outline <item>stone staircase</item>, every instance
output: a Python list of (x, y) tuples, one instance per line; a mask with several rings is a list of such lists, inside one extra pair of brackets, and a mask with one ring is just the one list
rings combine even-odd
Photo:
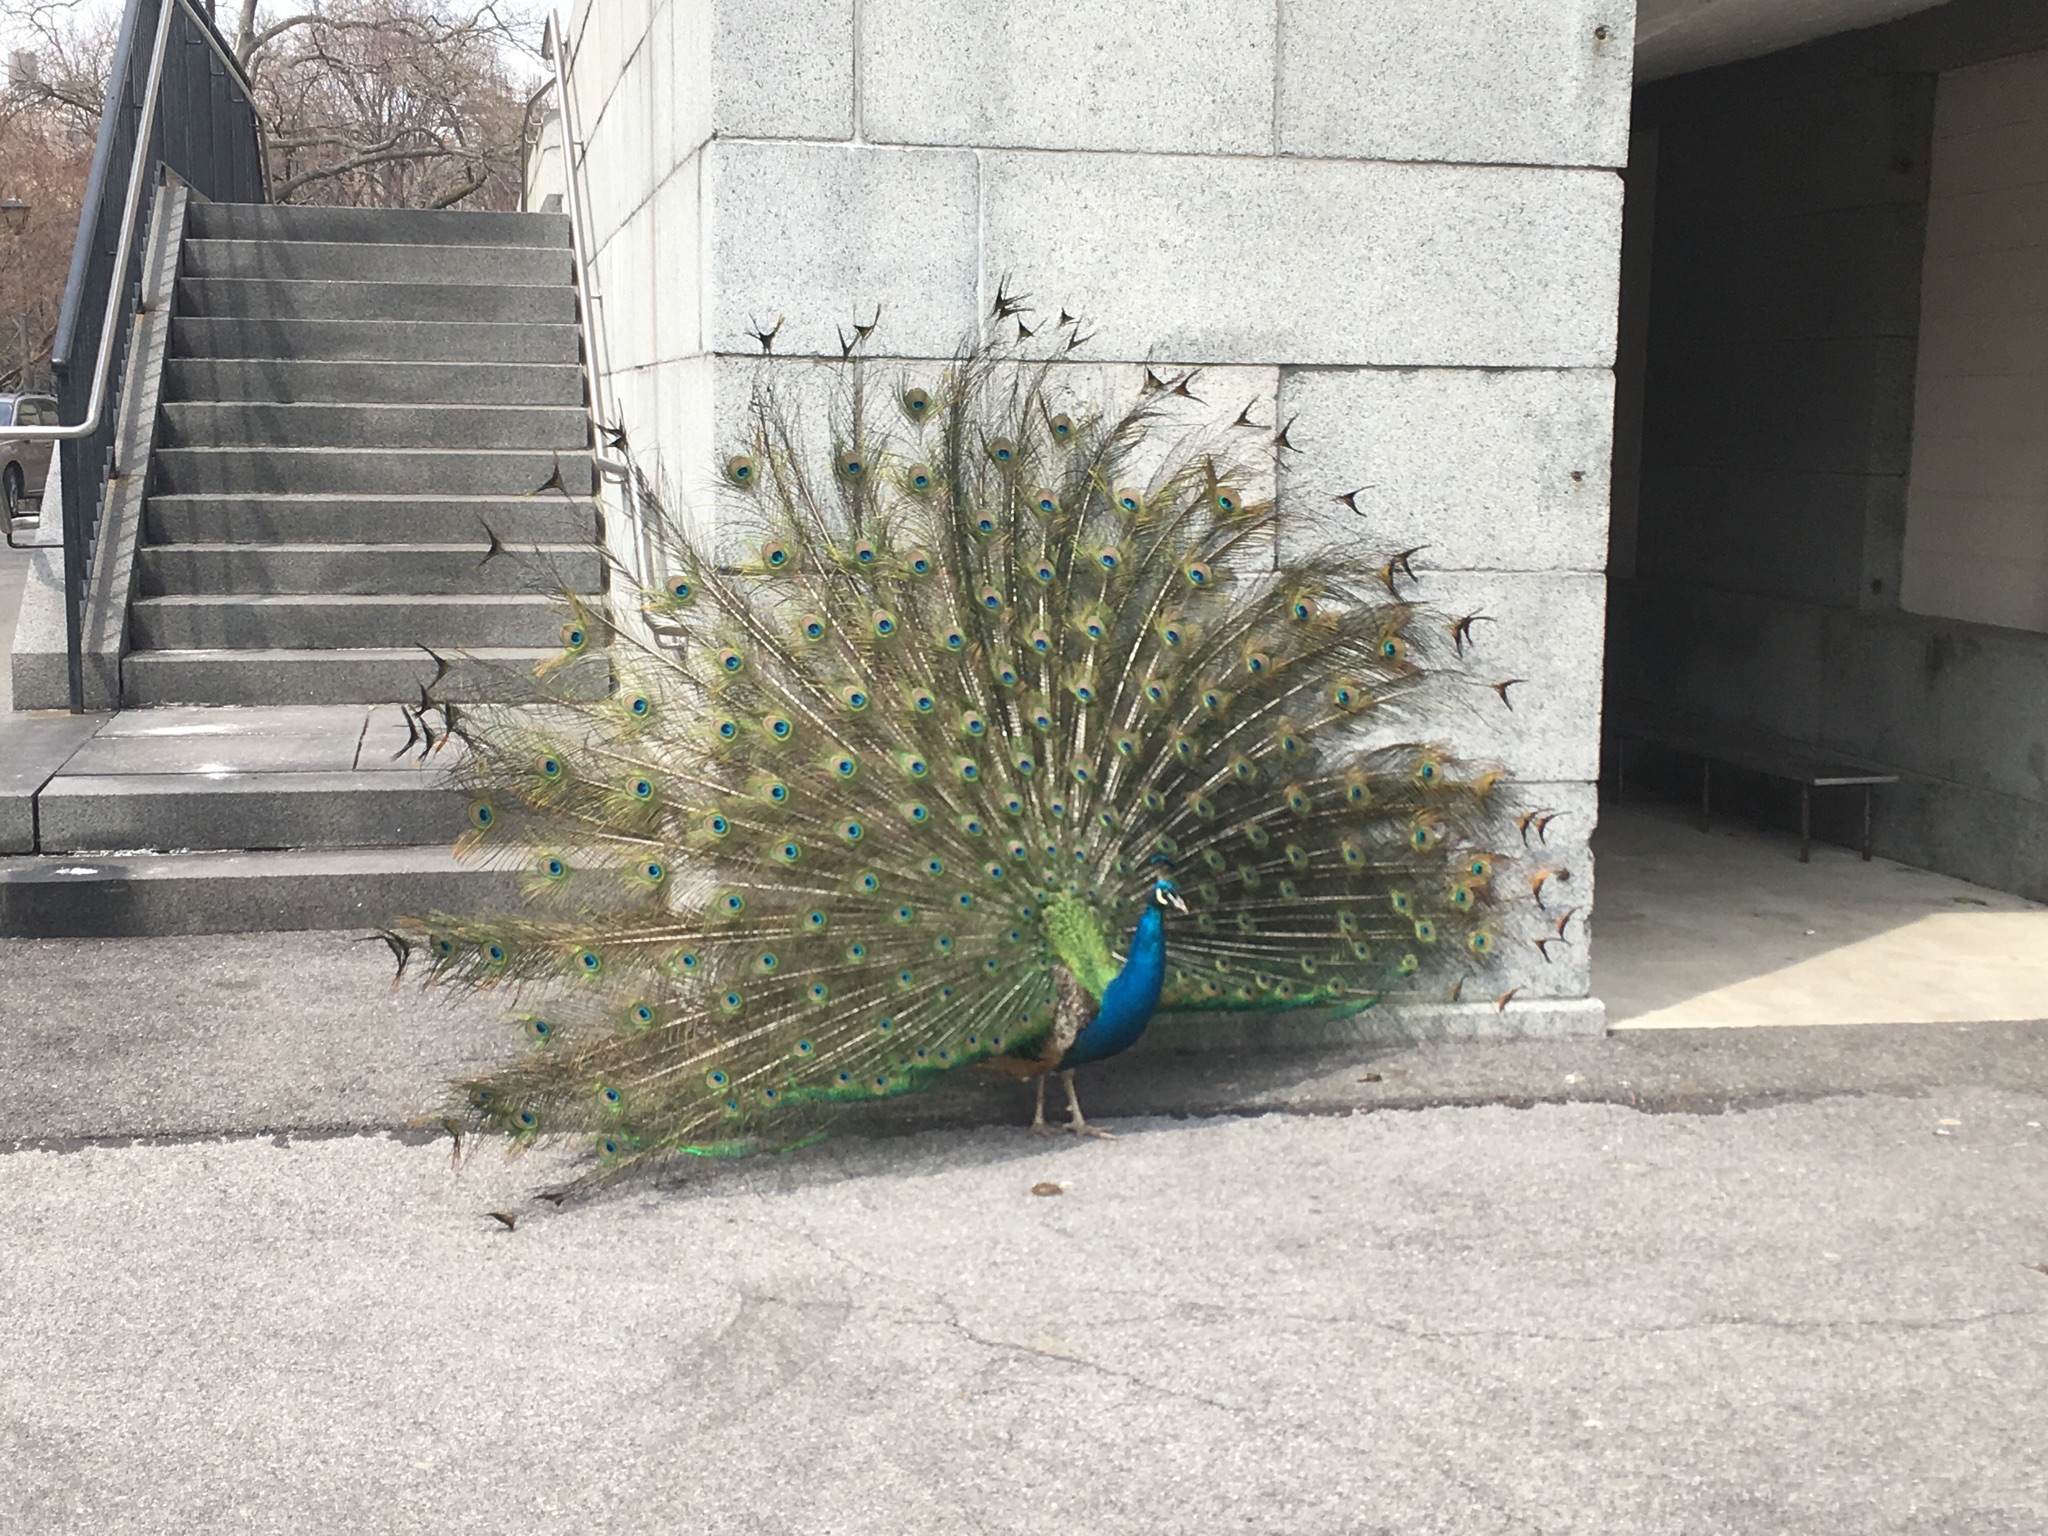
[[(464, 824), (464, 802), (445, 783), (447, 755), (416, 762), (402, 710), (431, 681), (437, 697), (467, 701), (532, 697), (534, 662), (558, 653), (560, 621), (546, 592), (603, 588), (567, 220), (545, 215), (192, 204), (188, 213), (138, 547), (117, 715), (28, 722), (0, 741), (0, 788), (33, 782), (29, 856), (0, 859), (0, 933), (118, 933), (376, 925), (403, 911), (464, 905), (502, 893), (503, 873), (456, 866), (448, 848)], [(604, 657), (590, 656), (573, 676), (591, 692), (609, 686)]]

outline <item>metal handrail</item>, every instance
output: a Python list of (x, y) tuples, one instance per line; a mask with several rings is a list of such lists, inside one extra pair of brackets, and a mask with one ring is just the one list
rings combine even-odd
[(579, 186), (578, 141), (568, 83), (569, 60), (566, 28), (561, 10), (551, 10), (543, 35), (543, 50), (553, 63), (554, 86), (561, 125), (565, 207), (570, 223), (572, 255), (584, 342), (593, 461), (600, 475), (621, 483), (631, 532), (634, 575), (644, 586), (651, 559), (639, 496), (630, 464), (607, 456), (603, 451), (607, 436), (616, 429), (607, 387), (608, 354), (596, 313), (600, 298), (595, 288), (583, 202)]
[[(62, 577), (71, 708), (81, 710), (85, 700), (84, 651), (88, 585), (98, 554), (102, 513), (118, 477), (136, 468), (120, 461), (116, 430), (133, 315), (150, 313), (150, 295), (139, 289), (138, 235), (153, 200), (160, 171), (173, 172), (203, 198), (263, 202), (268, 188), (267, 146), (249, 77), (194, 0), (127, 0), (106, 93), (52, 356), (61, 409), (80, 412), (72, 423), (9, 429), (15, 440), (50, 441), (62, 447)], [(142, 27), (153, 5), (157, 13), (145, 71), (137, 75)], [(117, 203), (111, 183), (127, 154), (125, 193)], [(93, 348), (88, 377), (86, 359), (72, 357), (81, 342)]]
[[(61, 441), (89, 437), (99, 429), (105, 409), (107, 383), (118, 338), (123, 286), (118, 280), (110, 284), (95, 361), (86, 418), (75, 424), (7, 430), (6, 437), (15, 441)], [(153, 120), (159, 96), (174, 10), (183, 9), (202, 24), (201, 31), (215, 52), (234, 72), (246, 90), (251, 88), (248, 77), (232, 54), (221, 48), (204, 16), (190, 0), (167, 0), (161, 10), (153, 45), (148, 82), (139, 115), (139, 139), (146, 142), (148, 125)], [(153, 164), (139, 141), (128, 183), (113, 269), (117, 275), (125, 271), (130, 260), (142, 205), (142, 192)]]

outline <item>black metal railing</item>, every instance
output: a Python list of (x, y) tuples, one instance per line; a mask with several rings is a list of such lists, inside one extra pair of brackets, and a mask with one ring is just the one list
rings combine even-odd
[(62, 427), (13, 435), (54, 437), (61, 445), (62, 522), (71, 708), (83, 708), (83, 631), (85, 596), (94, 560), (101, 512), (114, 462), (115, 432), (134, 316), (140, 306), (143, 252), (140, 238), (167, 172), (211, 202), (266, 202), (268, 185), (261, 126), (248, 78), (206, 15), (189, 0), (127, 0), (51, 355)]

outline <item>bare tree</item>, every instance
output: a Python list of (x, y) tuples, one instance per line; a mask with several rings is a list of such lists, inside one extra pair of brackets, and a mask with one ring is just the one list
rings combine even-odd
[[(545, 87), (537, 52), (536, 0), (484, 0), (456, 10), (432, 0), (284, 0), (282, 7), (259, 0), (229, 0), (208, 12), (228, 30), (231, 48), (251, 78), (267, 131), (273, 200), (385, 206), (516, 206), (522, 145), (530, 135)], [(93, 21), (71, 0), (36, 0), (15, 24), (30, 39), (37, 66), (31, 78), (12, 83), (0, 107), (0, 124), (16, 111), (35, 110), (94, 136), (114, 44), (113, 23)]]
[(27, 206), (0, 226), (0, 392), (43, 387), (48, 382), (49, 362), (116, 35), (112, 23), (79, 17), (65, 6), (41, 5), (16, 21), (30, 46), (17, 49), (9, 61), (7, 86), (0, 98), (0, 196)]
[(452, 14), (423, 0), (301, 0), (305, 9), (273, 17), (253, 0), (240, 0), (233, 45), (255, 82), (260, 109), (268, 125), (274, 200), (386, 206), (516, 206), (520, 155), (541, 94), (529, 22), (492, 5)]

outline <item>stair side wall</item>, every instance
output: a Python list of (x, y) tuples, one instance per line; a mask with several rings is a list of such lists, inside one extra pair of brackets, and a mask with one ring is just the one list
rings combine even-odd
[[(155, 199), (144, 250), (143, 303), (135, 317), (115, 430), (115, 471), (108, 483), (81, 625), (85, 711), (117, 709), (121, 698), (121, 661), (127, 650), (128, 608), (134, 594), (136, 562), (166, 358), (189, 191), (181, 186), (166, 186)], [(11, 660), (13, 707), (18, 710), (59, 710), (71, 707), (62, 550), (40, 552), (32, 565), (24, 591)], [(45, 537), (60, 535), (54, 519), (44, 519)], [(62, 504), (45, 493), (48, 505)]]

